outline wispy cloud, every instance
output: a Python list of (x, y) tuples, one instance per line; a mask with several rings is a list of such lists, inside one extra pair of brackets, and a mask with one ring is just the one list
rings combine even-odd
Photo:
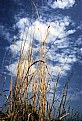
[(4, 28), (6, 27), (2, 25), (0, 27), (0, 36), (4, 37), (4, 39), (5, 39), (10, 42), (11, 42), (13, 37), (12, 37), (7, 29), (8, 28)]

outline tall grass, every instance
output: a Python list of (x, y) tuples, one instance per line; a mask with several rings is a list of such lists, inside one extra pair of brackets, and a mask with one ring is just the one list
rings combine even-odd
[[(25, 60), (21, 60), (24, 55), (24, 49), (26, 41), (26, 39), (24, 39), (24, 35), (23, 34), (22, 40), (20, 52), (20, 56), (18, 62), (17, 70), (17, 74), (16, 78), (13, 78), (11, 74), (11, 76), (9, 94), (6, 100), (6, 103), (5, 110), (6, 108), (5, 115), (4, 115), (0, 117), (0, 120), (5, 121), (48, 121), (65, 120), (63, 119), (69, 115), (69, 114), (66, 110), (66, 100), (67, 96), (68, 86), (69, 83), (71, 78), (68, 78), (64, 86), (61, 99), (58, 108), (58, 113), (56, 112), (54, 112), (54, 106), (57, 107), (55, 104), (56, 100), (57, 86), (61, 75), (61, 71), (58, 75), (54, 83), (54, 88), (53, 95), (51, 101), (50, 101), (48, 96), (50, 92), (49, 87), (50, 83), (49, 80), (52, 80), (51, 75), (49, 71), (48, 65), (46, 59), (46, 45), (48, 38), (48, 31), (49, 27), (48, 25), (47, 32), (46, 36), (44, 40), (44, 41), (39, 43), (39, 57), (35, 60), (33, 57), (34, 52), (33, 48), (34, 38), (34, 33), (33, 33), (31, 38), (30, 39), (28, 51), (26, 55)], [(32, 2), (36, 10), (36, 13), (39, 19), (39, 17), (38, 11), (36, 5), (33, 0), (32, 1)], [(22, 68), (22, 61), (24, 61), (24, 65)], [(27, 39), (27, 34), (26, 37)]]
[[(64, 118), (64, 117), (68, 115), (65, 109), (66, 97), (67, 97), (68, 83), (70, 79), (67, 81), (65, 85), (63, 90), (62, 97), (58, 110), (58, 114), (57, 116), (53, 116), (52, 117), (54, 108), (56, 97), (56, 91), (58, 83), (60, 77), (60, 73), (59, 73), (55, 82), (54, 83), (54, 88), (52, 100), (51, 102), (48, 97), (49, 93), (49, 81), (51, 78), (51, 74), (49, 73), (49, 69), (46, 60), (46, 50), (47, 34), (46, 37), (43, 42), (40, 42), (39, 52), (39, 56), (35, 61), (33, 58), (33, 45), (34, 37), (33, 37), (29, 40), (30, 42), (30, 46), (29, 46), (27, 54), (24, 61), (24, 65), (22, 68), (22, 58), (24, 55), (24, 48), (26, 41), (27, 40), (22, 38), (22, 42), (24, 43), (21, 43), (20, 56), (18, 62), (17, 71), (17, 75), (15, 79), (11, 76), (9, 94), (6, 102), (7, 104), (5, 108), (6, 108), (6, 113), (5, 117), (2, 117), (1, 120), (14, 121), (49, 121), (58, 119), (60, 120)], [(34, 66), (34, 71), (33, 69)], [(65, 115), (62, 115), (63, 114)]]

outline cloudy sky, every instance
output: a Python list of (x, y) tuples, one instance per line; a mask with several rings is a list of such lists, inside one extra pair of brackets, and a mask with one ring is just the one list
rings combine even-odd
[[(43, 41), (46, 41), (47, 46), (46, 55), (48, 67), (53, 78), (62, 70), (62, 73), (61, 80), (58, 87), (59, 89), (60, 90), (64, 83), (70, 72), (73, 71), (73, 75), (70, 83), (69, 92), (69, 96), (72, 95), (70, 99), (71, 105), (80, 111), (82, 110), (81, 108), (82, 104), (82, 68), (82, 14), (81, 16), (82, 8), (82, 1), (76, 0), (78, 1), (72, 0), (57, 0), (59, 1), (52, 0), (48, 0), (44, 2), (43, 0), (33, 0), (36, 2), (31, 2), (31, 0), (0, 0), (0, 76), (2, 77), (2, 73), (8, 72), (8, 75), (13, 75), (15, 77), (17, 73), (16, 69), (17, 67), (17, 62), (19, 55), (21, 46), (21, 42), (24, 46), (24, 54), (25, 56), (30, 44), (29, 45), (29, 40), (33, 35), (34, 37), (34, 56), (33, 54), (34, 60), (38, 58), (39, 49), (40, 45)], [(7, 89), (9, 86), (9, 82), (7, 81), (6, 80), (5, 88)], [(22, 37), (26, 40), (25, 43), (22, 43)], [(1, 87), (0, 89), (1, 91), (3, 85), (1, 83)], [(24, 55), (23, 59), (23, 60), (26, 59)], [(46, 36), (47, 34), (47, 38), (46, 40)], [(2, 81), (3, 77), (1, 80)]]

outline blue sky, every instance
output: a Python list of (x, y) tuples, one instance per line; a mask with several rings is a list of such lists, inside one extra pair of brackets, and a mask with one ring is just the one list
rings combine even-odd
[[(73, 95), (70, 99), (70, 105), (73, 105), (72, 106), (80, 111), (82, 110), (80, 106), (82, 106), (82, 54), (82, 13), (81, 15), (82, 9), (82, 1), (75, 2), (75, 0), (61, 0), (64, 1), (58, 0), (57, 2), (54, 0), (50, 0), (46, 3), (40, 2), (39, 0), (35, 0), (35, 3), (37, 7), (36, 9), (30, 0), (1, 0), (0, 3), (0, 73), (3, 73), (8, 72), (9, 75), (11, 74), (15, 77), (17, 73), (16, 71), (17, 65), (17, 61), (19, 56), (20, 46), (22, 41), (23, 31), (24, 33), (24, 38), (26, 37), (26, 34), (28, 30), (28, 34), (26, 40), (24, 52), (25, 56), (28, 50), (29, 44), (29, 39), (32, 33), (31, 32), (35, 33), (34, 34), (34, 58), (36, 59), (38, 58), (39, 48), (39, 42), (43, 42), (46, 36), (46, 35), (48, 31), (48, 35), (47, 48), (48, 52), (46, 54), (48, 67), (53, 78), (62, 70), (62, 75), (59, 84), (58, 89), (61, 93), (61, 89), (72, 69), (73, 71), (73, 76), (70, 83), (69, 91), (68, 96)], [(9, 81), (7, 81), (6, 81), (5, 88), (8, 89), (9, 87)], [(2, 66), (4, 57), (5, 58), (4, 65), (4, 67)], [(24, 55), (23, 60), (26, 59)], [(51, 85), (52, 89), (53, 87), (53, 83)], [(1, 84), (1, 90), (2, 88), (2, 83)], [(8, 79), (7, 80), (9, 79), (9, 76), (7, 77)], [(24, 31), (24, 27), (25, 29), (25, 33)], [(1, 80), (2, 81), (2, 77)]]

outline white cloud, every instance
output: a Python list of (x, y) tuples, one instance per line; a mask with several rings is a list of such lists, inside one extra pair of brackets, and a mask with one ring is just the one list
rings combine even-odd
[[(8, 66), (5, 67), (10, 71), (10, 72), (13, 76), (17, 76), (18, 70), (20, 70), (19, 73), (19, 78), (21, 78), (24, 73), (24, 75), (24, 77), (28, 69), (28, 61), (26, 60), (22, 60), (24, 61), (20, 61), (20, 63), (19, 66), (20, 65), (18, 69), (18, 64), (19, 62), (14, 62), (16, 63), (11, 64)], [(35, 67), (33, 66), (32, 65), (29, 73), (30, 74), (31, 74), (35, 71)], [(23, 71), (24, 69), (24, 72)]]
[(76, 30), (68, 30), (67, 33), (67, 35), (73, 34)]
[(10, 49), (12, 53), (12, 54), (16, 54), (20, 53), (21, 50), (23, 50), (23, 55), (27, 55), (29, 47), (29, 44), (27, 42), (23, 41), (18, 41), (14, 43), (15, 44), (10, 45)]
[(75, 0), (56, 0), (58, 1), (54, 1), (52, 5), (51, 3), (51, 7), (55, 9), (56, 8), (64, 9), (67, 8), (67, 9), (71, 7), (75, 4)]
[(47, 32), (47, 28), (48, 26), (47, 25), (43, 23), (38, 21), (37, 19), (33, 24), (33, 25), (29, 27), (29, 31), (30, 35), (33, 31), (34, 35), (34, 38), (40, 41), (44, 41), (44, 40), (46, 37)]
[[(16, 24), (19, 29), (20, 37), (21, 40), (23, 37), (24, 41), (26, 38), (28, 41), (33, 34), (34, 38), (40, 41), (45, 41), (43, 40), (48, 41), (46, 40), (51, 41), (57, 37), (62, 38), (66, 36), (66, 34), (65, 30), (66, 26), (68, 26), (70, 22), (70, 19), (68, 17), (64, 17), (63, 19), (56, 20), (53, 22), (47, 22), (49, 21), (42, 22), (42, 20), (40, 21), (36, 20), (35, 23), (34, 21), (32, 25), (29, 24), (30, 22), (28, 18), (23, 18), (18, 21), (17, 24)], [(69, 32), (68, 34), (70, 34)]]
[(72, 57), (74, 58), (66, 57), (62, 57), (64, 58), (60, 58), (59, 61), (59, 62), (64, 63), (72, 63), (77, 60), (75, 59), (77, 58)]
[[(29, 24), (30, 22), (28, 18), (23, 18), (18, 21), (16, 25), (17, 25), (19, 29), (20, 37), (19, 36), (20, 41), (15, 42), (14, 44), (10, 45), (10, 49), (13, 54), (17, 54), (19, 53), (21, 48), (21, 43), (22, 45), (22, 49), (24, 46), (24, 53), (22, 58), (23, 58), (24, 61), (25, 59), (25, 58), (28, 53), (28, 49), (30, 46), (30, 39), (31, 39), (35, 38), (34, 39), (33, 41), (37, 40), (39, 43), (45, 41), (49, 43), (50, 44), (54, 42), (54, 45), (57, 47), (52, 46), (47, 54), (47, 57), (45, 58), (49, 59), (49, 58), (51, 59), (51, 63), (48, 63), (49, 67), (50, 67), (54, 73), (54, 74), (59, 73), (59, 72), (64, 64), (66, 60), (67, 57), (65, 56), (66, 52), (70, 51), (69, 50), (65, 51), (62, 51), (64, 52), (59, 54), (58, 51), (57, 53), (58, 49), (62, 49), (62, 50), (66, 48), (69, 48), (69, 42), (67, 38), (68, 38), (67, 36), (75, 32), (75, 30), (71, 30), (73, 29), (67, 31), (66, 29), (67, 25), (68, 27), (71, 21), (67, 15), (66, 17), (58, 19), (57, 18), (54, 22), (50, 21), (41, 21), (43, 20), (37, 21), (39, 20), (34, 21), (31, 25)], [(65, 64), (62, 74), (63, 72), (63, 75), (66, 70), (70, 70), (71, 66), (69, 65), (75, 61), (72, 60), (76, 58), (75, 57), (71, 58), (71, 56), (66, 63), (66, 66)], [(36, 48), (34, 48), (34, 51), (39, 51), (39, 49), (36, 49), (40, 46), (36, 46)], [(9, 71), (13, 72), (15, 71), (11, 69), (13, 65), (10, 66)], [(53, 60), (55, 64), (56, 63), (55, 67), (52, 69), (53, 65), (52, 62)], [(26, 24), (26, 28), (25, 26)], [(24, 30), (25, 28), (25, 32)], [(15, 37), (16, 39), (16, 36)], [(14, 69), (14, 66), (13, 68)], [(15, 72), (16, 74), (16, 71)]]
[[(37, 20), (32, 24), (33, 25), (29, 27), (28, 32), (28, 36), (30, 34), (31, 36), (31, 33), (34, 33), (34, 38), (40, 41), (44, 41), (46, 38), (46, 41), (50, 42), (55, 40), (57, 37), (60, 38), (60, 39), (65, 37), (66, 35), (66, 30), (65, 32), (66, 26), (68, 26), (70, 22), (70, 19), (67, 17), (63, 17), (65, 18), (58, 20), (53, 21), (55, 22), (50, 22), (46, 21), (48, 22), (42, 22)], [(67, 34), (68, 35), (73, 33), (75, 31), (73, 30), (69, 30)]]
[(24, 30), (25, 26), (28, 27), (29, 26), (29, 22), (28, 18), (23, 18), (19, 20), (16, 24), (18, 27), (19, 28)]
[(16, 62), (12, 64), (10, 64), (10, 65), (6, 67), (10, 72), (13, 76), (17, 76), (17, 67), (18, 63)]
[(32, 25), (29, 24), (30, 22), (28, 18), (23, 18), (19, 20), (20, 21), (16, 23), (18, 24), (16, 24), (20, 30), (19, 29), (20, 33), (20, 39), (24, 38), (23, 39), (25, 40), (25, 38), (28, 42), (31, 36), (31, 38), (33, 37), (37, 40), (41, 42), (42, 40), (42, 42), (45, 41), (49, 41), (47, 42), (51, 41), (50, 42), (56, 39), (57, 37), (61, 39), (65, 37), (70, 34), (71, 34), (75, 32), (75, 30), (70, 30), (66, 32), (66, 26), (69, 26), (70, 20), (68, 16), (67, 16), (61, 19), (57, 20), (56, 20), (53, 22), (46, 21), (44, 22), (36, 20)]

